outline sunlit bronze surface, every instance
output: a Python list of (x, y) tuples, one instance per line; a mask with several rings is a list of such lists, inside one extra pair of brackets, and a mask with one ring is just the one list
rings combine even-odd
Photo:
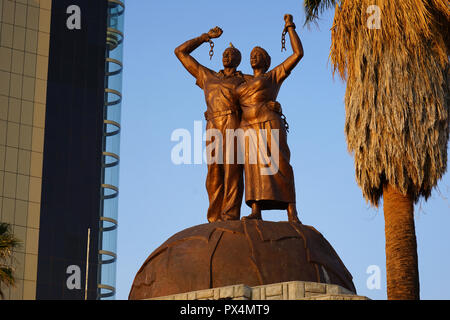
[(288, 222), (273, 222), (257, 220), (246, 220), (242, 221), (228, 221), (205, 224), (193, 227), (175, 234), (149, 256), (136, 275), (128, 299), (143, 299), (238, 284), (254, 286), (291, 281), (306, 281), (336, 284), (355, 292), (352, 277), (332, 247), (324, 237), (312, 227)]
[[(296, 200), (293, 171), (290, 162), (290, 152), (287, 142), (287, 124), (282, 113), (281, 106), (276, 100), (281, 85), (303, 56), (303, 48), (291, 15), (285, 15), (285, 28), (283, 34), (283, 49), (285, 45), (285, 34), (289, 33), (293, 54), (281, 64), (269, 71), (271, 57), (265, 50), (259, 47), (253, 49), (251, 55), (251, 65), (253, 69), (253, 75), (244, 75), (236, 70), (241, 60), (240, 52), (232, 47), (225, 50), (223, 54), (223, 70), (216, 72), (199, 64), (190, 54), (202, 44), (222, 35), (222, 30), (217, 27), (202, 35), (186, 42), (175, 49), (175, 54), (185, 67), (197, 80), (196, 84), (204, 90), (207, 107), (205, 114), (207, 125), (206, 129), (218, 129), (222, 134), (222, 146), (224, 163), (209, 163), (206, 184), (209, 199), (208, 222), (240, 219), (240, 208), (243, 195), (243, 166), (235, 162), (226, 164), (227, 154), (227, 129), (253, 130), (259, 137), (259, 132), (263, 130), (268, 133), (268, 151), (270, 155), (275, 147), (278, 151), (278, 157), (276, 173), (267, 175), (261, 174), (261, 169), (266, 165), (249, 161), (249, 151), (245, 152), (245, 201), (252, 209), (252, 214), (245, 219), (262, 219), (261, 210), (287, 209), (289, 221), (299, 223), (296, 207)], [(272, 146), (270, 137), (273, 130), (278, 130), (278, 141)]]
[(268, 134), (274, 129), (279, 131), (279, 141), (277, 145), (273, 146), (269, 144), (269, 154), (274, 147), (279, 149), (279, 171), (272, 175), (262, 175), (261, 170), (265, 165), (261, 163), (253, 164), (249, 161), (249, 153), (246, 152), (245, 167), (245, 201), (252, 209), (252, 214), (246, 219), (261, 219), (261, 210), (282, 209), (287, 209), (289, 221), (298, 222), (293, 171), (290, 162), (290, 152), (287, 142), (287, 136), (285, 122), (282, 118), (281, 106), (276, 102), (278, 93), (283, 82), (303, 57), (303, 48), (300, 40), (295, 30), (292, 15), (285, 15), (285, 27), (290, 37), (293, 53), (281, 64), (269, 71), (271, 58), (265, 50), (256, 46), (251, 53), (251, 65), (254, 72), (253, 76), (245, 76), (246, 81), (238, 87), (237, 92), (242, 113), (241, 127), (245, 130), (254, 130), (258, 132), (265, 129)]
[[(174, 52), (183, 65), (196, 79), (196, 84), (204, 90), (207, 109), (205, 115), (207, 122), (206, 130), (217, 129), (222, 133), (223, 141), (222, 147), (224, 160), (227, 156), (226, 145), (226, 129), (239, 129), (240, 119), (240, 110), (235, 92), (238, 85), (245, 81), (242, 73), (236, 70), (241, 60), (241, 54), (237, 49), (229, 47), (223, 52), (223, 70), (216, 72), (199, 63), (189, 54), (202, 44), (220, 36), (223, 31), (217, 27), (200, 36), (188, 41), (176, 48)], [(231, 164), (209, 163), (206, 181), (206, 187), (209, 198), (209, 206), (207, 216), (209, 222), (221, 220), (240, 220), (240, 210), (243, 194), (243, 166), (236, 163)]]

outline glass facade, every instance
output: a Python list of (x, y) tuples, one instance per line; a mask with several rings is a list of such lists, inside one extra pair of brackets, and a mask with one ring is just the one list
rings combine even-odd
[(118, 208), (120, 145), (120, 128), (122, 93), (122, 69), (124, 14), (125, 6), (123, 2), (118, 0), (108, 0), (107, 32), (106, 41), (105, 78), (104, 128), (102, 160), (102, 193), (100, 218), (99, 271), (99, 299), (113, 299), (115, 294), (116, 262)]
[[(15, 235), (23, 244), (16, 249), (10, 262), (17, 280), (15, 288), (1, 287), (6, 299), (20, 300), (25, 299), (114, 299), (116, 278), (120, 137), (124, 3), (118, 0), (0, 0), (0, 222), (9, 222)], [(81, 16), (79, 28), (69, 28), (78, 11)]]
[(50, 42), (47, 88), (41, 206), (36, 299), (94, 300), (99, 298), (99, 276), (101, 225), (100, 227), (101, 195), (103, 174), (102, 157), (104, 134), (105, 71), (105, 55), (106, 49), (108, 4), (107, 0), (53, 0), (51, 9)]

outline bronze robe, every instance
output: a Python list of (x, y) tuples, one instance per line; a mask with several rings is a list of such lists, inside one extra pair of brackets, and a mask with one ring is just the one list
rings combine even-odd
[[(295, 203), (295, 191), (293, 170), (290, 164), (290, 152), (287, 142), (287, 137), (285, 125), (281, 115), (281, 110), (278, 112), (270, 107), (276, 100), (281, 85), (288, 75), (283, 65), (281, 65), (259, 77), (246, 77), (246, 82), (240, 85), (237, 90), (242, 111), (241, 127), (244, 131), (253, 130), (257, 133), (258, 141), (247, 135), (245, 148), (245, 162), (244, 166), (245, 178), (245, 200), (247, 205), (251, 207), (252, 203), (256, 201), (260, 202), (262, 210), (287, 209), (289, 203)], [(259, 156), (252, 155), (251, 143), (261, 152), (259, 140), (264, 133), (262, 129), (266, 129), (267, 137), (267, 154), (274, 155), (274, 147), (279, 149), (278, 169), (275, 174), (262, 175), (261, 170), (268, 167)], [(279, 136), (276, 145), (271, 144), (271, 133), (273, 129), (278, 130)], [(253, 162), (256, 157), (257, 163)]]

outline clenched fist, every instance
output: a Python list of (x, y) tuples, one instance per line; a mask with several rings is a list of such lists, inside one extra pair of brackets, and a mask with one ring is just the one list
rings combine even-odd
[(217, 27), (212, 28), (207, 34), (208, 34), (209, 38), (217, 38), (221, 36), (223, 32), (224, 31), (220, 28), (216, 26)]
[(293, 24), (293, 16), (290, 14), (285, 14), (284, 16), (284, 20), (286, 24), (286, 25)]

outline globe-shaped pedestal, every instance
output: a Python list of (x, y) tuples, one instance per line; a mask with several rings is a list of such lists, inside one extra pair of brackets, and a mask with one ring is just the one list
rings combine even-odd
[(136, 275), (128, 299), (146, 299), (212, 288), (241, 284), (256, 286), (291, 281), (304, 281), (336, 284), (356, 293), (350, 274), (335, 251), (325, 238), (311, 226), (286, 222), (273, 222), (257, 220), (230, 221), (205, 224), (186, 229), (172, 236), (149, 256)]

